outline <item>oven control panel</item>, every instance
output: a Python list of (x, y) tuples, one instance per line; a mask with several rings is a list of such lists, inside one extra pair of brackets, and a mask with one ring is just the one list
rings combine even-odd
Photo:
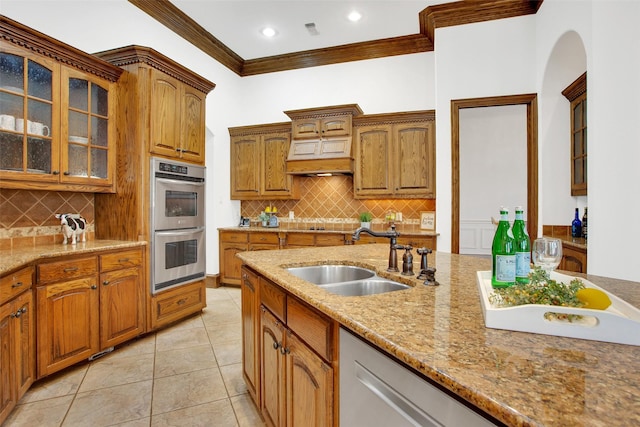
[(174, 173), (187, 175), (188, 173), (188, 167), (186, 166), (168, 163), (160, 162), (158, 166), (158, 167), (160, 171)]

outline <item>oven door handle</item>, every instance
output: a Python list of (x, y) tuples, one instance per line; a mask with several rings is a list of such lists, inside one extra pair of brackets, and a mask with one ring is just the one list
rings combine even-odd
[(205, 227), (198, 227), (194, 228), (177, 230), (173, 230), (157, 231), (155, 233), (156, 235), (165, 236), (169, 235), (172, 236), (180, 236), (189, 235), (205, 231)]
[(205, 182), (204, 181), (200, 182), (197, 182), (186, 180), (171, 179), (165, 178), (155, 178), (156, 181), (159, 182), (171, 184), (175, 184), (182, 185), (187, 184), (195, 186), (204, 186)]

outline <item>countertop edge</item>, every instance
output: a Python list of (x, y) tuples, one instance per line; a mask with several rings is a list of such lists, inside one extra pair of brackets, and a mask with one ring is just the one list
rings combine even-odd
[(65, 245), (59, 244), (32, 246), (27, 248), (23, 248), (6, 250), (0, 250), (0, 276), (10, 273), (40, 260), (44, 260), (69, 255), (73, 255), (86, 254), (111, 250), (137, 247), (148, 245), (147, 241), (95, 240), (78, 243), (75, 245)]

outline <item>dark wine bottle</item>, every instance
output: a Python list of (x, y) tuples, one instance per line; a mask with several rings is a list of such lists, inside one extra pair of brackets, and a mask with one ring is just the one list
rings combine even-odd
[(579, 210), (577, 207), (575, 210), (575, 216), (573, 221), (572, 222), (572, 237), (582, 237), (582, 223), (579, 217)]
[(585, 207), (584, 213), (582, 219), (582, 236), (586, 241), (587, 239), (587, 234), (588, 236), (587, 227), (587, 220), (588, 222), (587, 213), (587, 207)]

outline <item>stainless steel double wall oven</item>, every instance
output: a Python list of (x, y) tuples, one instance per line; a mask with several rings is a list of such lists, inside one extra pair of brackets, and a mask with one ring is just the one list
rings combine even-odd
[(205, 258), (205, 167), (164, 159), (151, 157), (150, 220), (152, 232), (151, 245), (151, 288), (152, 293), (205, 278), (206, 265)]

